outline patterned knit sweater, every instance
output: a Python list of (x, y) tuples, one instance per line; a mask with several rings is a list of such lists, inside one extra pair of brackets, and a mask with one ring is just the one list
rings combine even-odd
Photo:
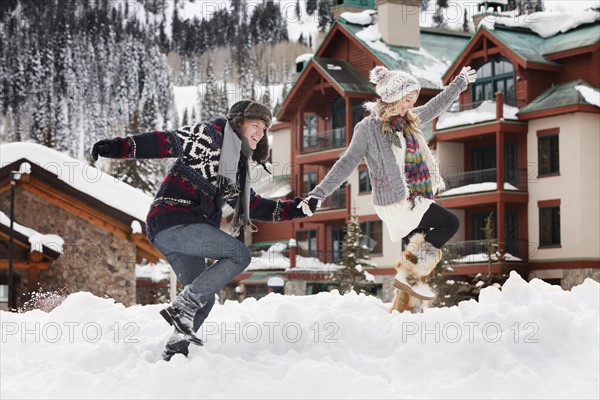
[[(216, 118), (211, 121), (171, 131), (152, 131), (122, 138), (118, 137), (112, 140), (122, 142), (124, 151), (117, 159), (177, 158), (164, 179), (155, 197), (147, 216), (147, 234), (151, 242), (158, 232), (169, 227), (182, 224), (207, 223), (219, 228), (222, 217), (222, 208), (226, 202), (235, 208), (238, 193), (218, 187), (217, 176), (225, 125), (227, 121), (223, 118)], [(304, 216), (296, 206), (299, 199), (285, 201), (266, 199), (250, 190), (250, 218), (259, 221), (276, 222), (285, 221)]]

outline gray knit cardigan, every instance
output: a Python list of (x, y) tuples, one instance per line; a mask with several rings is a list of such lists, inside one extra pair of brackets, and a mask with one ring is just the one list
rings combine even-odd
[[(407, 196), (404, 179), (404, 173), (400, 170), (392, 149), (393, 145), (400, 146), (400, 139), (395, 135), (383, 135), (382, 130), (382, 121), (374, 116), (369, 114), (354, 127), (354, 133), (349, 147), (333, 166), (322, 181), (309, 194), (325, 199), (344, 183), (364, 157), (370, 174), (374, 204), (381, 206), (389, 205), (404, 200)], [(412, 112), (420, 117), (422, 124), (429, 122), (438, 116), (450, 106), (467, 87), (467, 83), (465, 79), (459, 76), (444, 90), (424, 105), (413, 109)], [(441, 179), (441, 177), (432, 174), (432, 179)]]

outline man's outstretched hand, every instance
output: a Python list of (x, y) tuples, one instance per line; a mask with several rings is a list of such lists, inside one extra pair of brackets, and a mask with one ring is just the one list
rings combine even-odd
[(96, 162), (99, 156), (105, 157), (116, 158), (120, 156), (118, 153), (119, 149), (116, 147), (119, 147), (115, 141), (108, 139), (104, 139), (97, 142), (93, 145), (92, 152), (92, 157)]

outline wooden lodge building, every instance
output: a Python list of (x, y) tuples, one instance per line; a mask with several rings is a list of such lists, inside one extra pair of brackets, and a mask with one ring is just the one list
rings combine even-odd
[[(374, 86), (368, 82), (369, 71), (376, 65), (407, 71), (420, 80), (422, 87), (417, 106), (431, 99), (467, 65), (477, 69), (478, 79), (463, 92), (458, 102), (424, 129), (429, 144), (436, 148), (447, 189), (437, 197), (437, 202), (455, 213), (461, 221), (461, 227), (446, 250), (457, 276), (487, 272), (487, 263), (481, 258), (484, 220), (491, 214), (496, 245), (501, 258), (493, 267), (516, 270), (527, 279), (538, 277), (567, 289), (589, 277), (600, 280), (600, 157), (600, 106), (597, 102), (600, 84), (600, 23), (597, 19), (545, 38), (525, 27), (507, 27), (499, 24), (483, 26), (473, 35), (419, 27), (419, 13), (410, 11), (416, 1), (338, 1), (338, 18), (313, 56), (298, 63), (298, 77), (275, 116), (281, 123), (273, 128), (273, 162), (278, 178), (289, 179), (293, 195), (304, 195), (320, 182), (351, 141), (354, 125), (365, 115), (361, 103), (375, 98)], [(372, 206), (370, 179), (364, 161), (341, 187), (325, 201), (322, 208), (312, 217), (276, 226), (259, 223), (252, 241), (259, 244), (296, 239), (299, 254), (330, 262), (339, 261), (345, 225), (353, 210), (358, 215), (372, 251), (371, 258), (380, 267), (371, 271), (378, 284), (378, 295), (388, 302), (393, 294), (392, 279), (401, 250), (398, 244), (392, 242)], [(377, 19), (368, 24), (348, 21), (341, 12), (370, 10), (377, 10)], [(473, 18), (480, 20), (493, 9), (484, 9)], [(495, 2), (494, 11), (502, 11), (503, 2)]]

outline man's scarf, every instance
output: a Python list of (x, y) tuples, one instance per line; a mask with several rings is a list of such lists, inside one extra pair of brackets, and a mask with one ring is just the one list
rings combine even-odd
[(239, 138), (231, 126), (229, 122), (225, 124), (223, 143), (219, 160), (218, 177), (219, 186), (228, 190), (232, 193), (237, 194), (236, 204), (231, 226), (231, 234), (236, 238), (242, 229), (247, 229), (252, 230), (252, 225), (250, 222), (249, 202), (250, 204), (250, 186), (248, 170), (248, 159), (252, 154), (252, 150), (246, 141)]

